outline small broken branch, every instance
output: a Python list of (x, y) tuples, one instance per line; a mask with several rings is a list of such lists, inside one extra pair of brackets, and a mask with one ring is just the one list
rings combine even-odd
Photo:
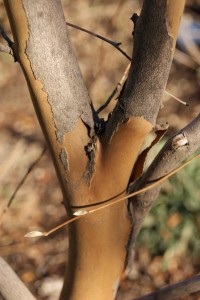
[(191, 278), (172, 285), (170, 285), (157, 291), (152, 293), (138, 298), (134, 298), (134, 300), (166, 300), (179, 299), (182, 297), (187, 296), (193, 293), (200, 291), (200, 275), (197, 275)]
[(91, 35), (100, 39), (106, 42), (115, 47), (119, 47), (121, 44), (121, 42), (116, 42), (109, 39), (98, 34), (83, 28), (84, 27), (81, 27), (77, 25), (67, 22), (66, 23), (67, 25), (71, 27), (79, 30), (89, 34), (90, 35)]
[(188, 106), (190, 105), (186, 102), (175, 96), (169, 92), (170, 91), (165, 90), (165, 93), (177, 101), (186, 106)]

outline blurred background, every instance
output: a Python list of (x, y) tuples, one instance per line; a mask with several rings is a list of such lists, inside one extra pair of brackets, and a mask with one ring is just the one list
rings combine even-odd
[[(68, 241), (66, 237), (67, 226), (46, 238), (28, 240), (23, 237), (26, 232), (33, 230), (48, 230), (64, 221), (66, 217), (65, 210), (62, 204), (62, 197), (49, 153), (47, 150), (21, 187), (7, 212), (3, 212), (16, 187), (27, 171), (40, 154), (45, 144), (30, 98), (25, 80), (19, 65), (8, 54), (0, 53), (0, 197), (0, 255), (8, 262), (37, 298), (41, 300), (52, 300), (57, 299), (61, 287), (68, 254)], [(200, 269), (200, 192), (199, 188), (200, 176), (200, 161), (195, 161), (165, 183), (160, 196), (146, 220), (139, 237), (135, 251), (135, 264), (129, 277), (121, 283), (117, 299), (129, 300), (159, 288), (167, 284), (175, 283), (198, 273)], [(159, 114), (158, 123), (168, 122), (170, 126), (168, 136), (172, 135), (191, 121), (200, 112), (200, 0), (190, 0), (187, 4), (180, 31), (176, 51), (167, 86), (169, 92), (187, 102), (189, 106), (184, 106), (167, 95), (163, 96), (163, 107)], [(132, 35), (133, 25), (130, 18), (134, 12), (139, 14), (142, 1), (120, 0), (116, 1), (92, 0), (62, 0), (63, 6), (67, 21), (85, 28), (122, 44), (121, 48), (130, 56), (132, 55)], [(120, 80), (128, 64), (128, 60), (112, 46), (96, 38), (75, 29), (69, 28), (71, 37), (84, 79), (96, 109), (107, 99)], [(8, 35), (12, 38), (8, 21), (2, 0), (0, 0), (0, 22), (4, 27)], [(101, 114), (105, 119), (116, 103), (114, 99)], [(155, 156), (167, 137), (152, 151), (151, 156)], [(194, 294), (186, 299), (200, 299), (200, 294)], [(5, 42), (0, 38), (1, 44)]]

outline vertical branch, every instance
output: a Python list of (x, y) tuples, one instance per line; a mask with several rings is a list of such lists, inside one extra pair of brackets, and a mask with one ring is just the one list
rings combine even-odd
[[(69, 186), (65, 183), (74, 177), (73, 180), (79, 180), (82, 174), (77, 178), (76, 168), (83, 173), (86, 169), (87, 159), (84, 148), (90, 140), (93, 133), (93, 124), (92, 113), (90, 107), (90, 99), (86, 88), (84, 84), (76, 58), (73, 51), (62, 9), (60, 0), (49, 0), (39, 1), (17, 0), (15, 1), (5, 0), (5, 4), (11, 24), (15, 45), (14, 49), (19, 62), (23, 70), (28, 84), (35, 109), (43, 131), (49, 145), (61, 184), (64, 194), (64, 198), (67, 205), (70, 200), (69, 193)], [(78, 156), (82, 159), (78, 166), (76, 161)], [(70, 168), (74, 170), (74, 175), (70, 174)], [(72, 139), (73, 135), (77, 138)]]
[(123, 93), (121, 93), (118, 104), (109, 123), (107, 136), (110, 141), (110, 139), (118, 124), (119, 124), (128, 118), (139, 116), (144, 118), (155, 126), (157, 116), (168, 77), (174, 52), (175, 44), (181, 17), (184, 8), (185, 0), (177, 1), (156, 0), (143, 2), (143, 7), (134, 32), (134, 37), (132, 61), (131, 66), (127, 80)]
[(133, 43), (133, 57), (127, 80), (120, 94), (118, 102), (107, 124), (105, 136), (105, 145), (104, 160), (106, 166), (114, 166), (113, 177), (121, 176), (121, 191), (126, 187), (127, 181), (130, 177), (131, 171), (145, 139), (155, 124), (158, 112), (160, 108), (162, 96), (164, 92), (169, 73), (174, 52), (175, 43), (182, 13), (185, 1), (181, 0), (177, 7), (177, 1), (155, 0), (152, 1), (144, 0), (142, 10), (134, 32)]

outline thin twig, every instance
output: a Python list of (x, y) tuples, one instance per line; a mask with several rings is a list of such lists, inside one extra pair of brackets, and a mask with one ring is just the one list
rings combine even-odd
[[(111, 94), (102, 106), (96, 111), (98, 115), (103, 109), (105, 109), (106, 108), (113, 98), (115, 96), (122, 86), (126, 79), (131, 65), (131, 63), (129, 63), (120, 81), (112, 92)], [(165, 90), (164, 92), (171, 97), (182, 104), (186, 106), (188, 106), (190, 105), (186, 102), (175, 96), (169, 92)]]
[(9, 38), (1, 24), (0, 25), (0, 33), (4, 40), (6, 40), (6, 41), (8, 45), (9, 46), (4, 46), (2, 43), (0, 46), (0, 51), (3, 52), (7, 53), (13, 56), (14, 58), (14, 62), (17, 62), (17, 59), (15, 55), (13, 50), (14, 46), (14, 44), (10, 38)]
[(21, 187), (24, 183), (28, 176), (34, 168), (38, 163), (44, 154), (46, 150), (46, 148), (43, 148), (42, 152), (39, 155), (34, 162), (30, 165), (28, 169), (18, 184), (14, 191), (9, 199), (7, 204), (3, 211), (1, 218), (1, 222), (3, 218), (3, 217), (13, 202), (17, 193)]
[(186, 106), (189, 106), (189, 104), (179, 98), (175, 96), (169, 92), (165, 90), (165, 93), (168, 95), (182, 104)]
[[(114, 197), (100, 202), (95, 204), (99, 205), (103, 203), (103, 205), (91, 210), (87, 210), (77, 211), (73, 214), (76, 216), (66, 221), (50, 230), (45, 232), (35, 231), (28, 232), (25, 236), (26, 237), (32, 237), (47, 236), (59, 229), (70, 223), (87, 215), (106, 208), (113, 205), (133, 197), (134, 196), (142, 193), (153, 188), (161, 183), (179, 171), (184, 167), (191, 163), (194, 159), (196, 159), (200, 157), (200, 153), (199, 153), (189, 160), (166, 175), (161, 178), (155, 182), (141, 189), (129, 194), (122, 197), (111, 202), (111, 199), (114, 199)], [(125, 189), (124, 191), (119, 194), (122, 194), (128, 192)], [(119, 196), (118, 194), (116, 197)], [(80, 214), (77, 213), (80, 212)]]
[(81, 27), (71, 23), (67, 22), (66, 23), (67, 25), (74, 28), (87, 33), (104, 41), (108, 43), (114, 47), (119, 51), (128, 59), (131, 61), (131, 57), (124, 51), (119, 47), (122, 44), (119, 42), (115, 42), (108, 39), (102, 36), (91, 31), (85, 29)]
[(170, 285), (157, 291), (152, 293), (138, 298), (134, 298), (134, 300), (166, 300), (179, 299), (184, 296), (188, 296), (190, 294), (200, 291), (200, 275), (197, 275), (191, 278), (172, 285)]
[[(124, 55), (127, 59), (131, 61), (132, 60), (130, 56), (119, 47), (122, 44), (119, 42), (115, 42), (104, 37), (91, 31), (85, 29), (72, 23), (66, 22), (67, 25), (74, 28), (87, 33), (104, 41), (108, 43), (114, 47)], [(104, 109), (105, 109), (110, 102), (118, 91), (120, 87), (120, 83), (122, 79), (120, 81), (115, 88), (104, 104), (97, 110), (97, 114), (98, 114)], [(165, 90), (164, 92), (170, 96), (177, 101), (181, 103), (186, 106), (190, 106), (188, 104), (180, 99), (169, 92)], [(130, 67), (130, 63), (125, 71), (126, 73), (127, 76)], [(121, 78), (124, 78), (124, 74), (123, 77)]]
[(121, 42), (117, 42), (110, 40), (107, 38), (93, 32), (83, 28), (77, 25), (67, 22), (66, 23), (67, 25), (74, 28), (87, 33), (104, 41), (110, 44), (115, 47), (119, 47), (121, 44)]
[(114, 97), (121, 89), (127, 77), (128, 72), (130, 67), (130, 62), (128, 66), (127, 66), (121, 79), (117, 84), (117, 85), (111, 94), (103, 105), (96, 111), (98, 115), (103, 109), (105, 109)]
[(7, 35), (3, 27), (2, 26), (1, 24), (0, 26), (0, 32), (2, 36), (6, 41), (9, 47), (12, 49), (12, 48), (14, 44)]

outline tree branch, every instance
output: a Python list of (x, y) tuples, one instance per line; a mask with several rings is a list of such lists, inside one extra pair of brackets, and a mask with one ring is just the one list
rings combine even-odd
[(119, 47), (121, 44), (120, 42), (116, 42), (112, 41), (107, 38), (100, 35), (91, 31), (85, 29), (77, 25), (67, 22), (66, 23), (67, 25), (71, 27), (87, 33), (104, 41), (111, 45), (124, 55), (127, 59), (131, 60), (131, 57), (127, 55), (128, 54)]
[(29, 291), (24, 284), (10, 267), (0, 256), (0, 297), (2, 296), (4, 300), (14, 300), (18, 299), (23, 300), (36, 300), (36, 299)]
[[(120, 185), (116, 182), (119, 188), (119, 192), (127, 188), (127, 182), (130, 178), (131, 172), (137, 158), (139, 152), (147, 136), (154, 126), (160, 106), (162, 94), (164, 93), (165, 87), (167, 81), (172, 60), (176, 37), (181, 15), (183, 11), (184, 1), (181, 0), (178, 7), (174, 7), (176, 1), (156, 0), (151, 1), (145, 0), (143, 3), (143, 7), (134, 32), (134, 44), (133, 57), (127, 80), (122, 89), (117, 103), (113, 112), (107, 123), (103, 141), (105, 174), (108, 168), (113, 171), (109, 180), (114, 182), (120, 175)], [(168, 25), (168, 22), (173, 25), (171, 29)], [(173, 14), (173, 9), (176, 9), (176, 15)]]
[[(154, 125), (160, 108), (162, 96), (164, 92), (169, 73), (174, 52), (175, 43), (180, 20), (184, 7), (185, 1), (181, 0), (178, 7), (174, 1), (158, 0), (149, 1), (145, 0), (143, 4), (142, 10), (134, 32), (134, 44), (131, 67), (123, 93), (120, 95), (118, 103), (107, 126), (107, 140), (109, 142), (118, 125), (124, 121), (132, 117), (141, 117)], [(176, 14), (172, 13), (175, 9)]]
[[(88, 92), (84, 84), (73, 49), (68, 32), (60, 0), (31, 1), (27, 0), (4, 0), (10, 21), (15, 43), (15, 47), (19, 62), (23, 69), (38, 118), (50, 148), (62, 189), (64, 201), (69, 217), (73, 214), (71, 206), (75, 206), (94, 202), (99, 199), (106, 199), (115, 194), (117, 188), (121, 191), (120, 176), (114, 183), (109, 177), (113, 171), (111, 167), (104, 171), (103, 146), (98, 137), (94, 135), (94, 125)], [(127, 216), (127, 207), (123, 202), (113, 208), (109, 208), (95, 215), (86, 216), (84, 220), (79, 220), (69, 225), (69, 263), (63, 289), (61, 295), (61, 299), (79, 299), (84, 295), (84, 299), (112, 299), (117, 288), (118, 280), (122, 271), (126, 254), (125, 246), (130, 230), (130, 222)], [(105, 269), (108, 262), (113, 266), (109, 273), (105, 274)], [(99, 261), (98, 252), (101, 248), (103, 260)], [(113, 235), (119, 220), (119, 213), (121, 225)], [(128, 184), (121, 183), (125, 188)], [(97, 264), (99, 269), (94, 269)]]
[[(139, 189), (149, 183), (156, 180), (161, 177), (167, 174), (190, 155), (200, 148), (200, 113), (193, 121), (180, 131), (174, 136), (170, 138), (160, 151), (145, 173), (139, 179), (134, 186), (129, 189), (129, 193)], [(129, 206), (132, 217), (133, 222), (132, 227), (132, 231), (129, 242), (128, 251), (128, 262), (127, 271), (130, 270), (133, 262), (133, 247), (139, 232), (144, 220), (150, 209), (152, 205), (155, 201), (159, 194), (162, 185), (159, 185), (147, 191), (130, 199), (129, 202)]]
[(168, 287), (163, 288), (158, 291), (152, 293), (138, 298), (134, 298), (134, 300), (165, 300), (180, 299), (180, 297), (188, 296), (190, 294), (200, 291), (200, 275), (198, 275), (191, 278), (180, 282), (176, 284), (167, 286)]

